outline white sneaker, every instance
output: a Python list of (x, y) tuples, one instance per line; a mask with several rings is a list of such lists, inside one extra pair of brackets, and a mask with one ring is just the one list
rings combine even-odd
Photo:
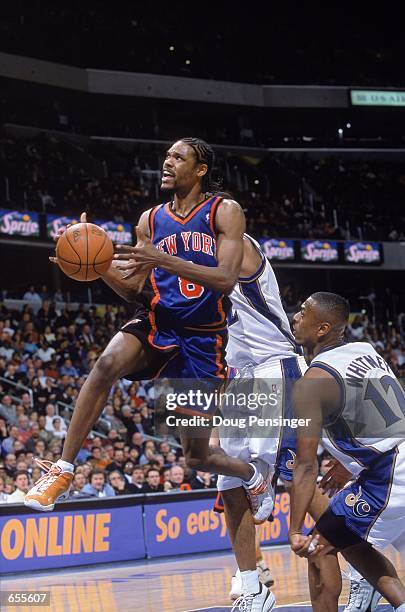
[(274, 506), (274, 490), (271, 482), (269, 482), (265, 491), (258, 495), (253, 495), (248, 491), (248, 496), (252, 511), (254, 524), (258, 525), (263, 524), (271, 516)]
[(262, 559), (257, 563), (257, 567), (259, 578), (262, 584), (268, 587), (272, 586), (274, 584), (274, 580), (268, 567), (263, 559)]
[(38, 479), (34, 485), (25, 496), (24, 501), (25, 506), (42, 511), (53, 511), (56, 502), (60, 502), (68, 499), (70, 490), (74, 475), (73, 472), (63, 471), (61, 467), (50, 461), (35, 458), (36, 462), (45, 474)]
[(358, 580), (350, 580), (350, 589), (348, 602), (343, 612), (374, 612), (376, 609), (379, 601), (382, 597), (380, 593), (370, 584), (364, 579)]
[(270, 591), (261, 585), (261, 590), (258, 594), (241, 595), (235, 602), (230, 612), (251, 612), (270, 612), (274, 608), (276, 601), (274, 594)]
[(263, 524), (270, 516), (274, 507), (274, 490), (272, 484), (272, 472), (269, 465), (261, 459), (257, 459), (251, 462), (255, 467), (257, 471), (261, 476), (261, 485), (254, 488), (247, 488), (247, 495), (252, 509), (253, 519), (255, 524)]
[(232, 578), (231, 583), (231, 589), (229, 593), (229, 596), (232, 601), (236, 600), (238, 598), (242, 595), (242, 581), (241, 577), (240, 570), (238, 569), (235, 574)]
[(259, 458), (252, 460), (249, 464), (254, 468), (255, 472), (250, 481), (243, 481), (243, 485), (247, 490), (249, 495), (255, 496), (263, 493), (267, 489), (271, 474), (270, 467), (266, 462)]

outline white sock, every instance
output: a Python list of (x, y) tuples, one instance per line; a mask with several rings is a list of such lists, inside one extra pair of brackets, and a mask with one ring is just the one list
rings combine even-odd
[(74, 465), (61, 459), (58, 459), (56, 463), (62, 470), (62, 472), (74, 472)]
[(255, 594), (259, 593), (261, 589), (257, 570), (249, 570), (240, 572), (242, 581), (242, 594)]
[(405, 603), (404, 603), (399, 606), (400, 607), (395, 608), (395, 612), (405, 612)]
[(350, 580), (357, 581), (359, 581), (364, 578), (363, 577), (352, 565), (348, 564), (348, 568), (349, 572), (348, 572)]

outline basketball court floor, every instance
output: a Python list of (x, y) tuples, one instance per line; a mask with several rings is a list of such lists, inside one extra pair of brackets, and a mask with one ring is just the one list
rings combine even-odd
[[(1, 582), (1, 591), (31, 590), (51, 590), (51, 607), (6, 607), (1, 609), (17, 612), (35, 611), (40, 612), (119, 612), (127, 611), (148, 612), (229, 612), (232, 607), (227, 595), (235, 565), (232, 555), (228, 553), (212, 553), (202, 556), (191, 556), (149, 561), (97, 567), (84, 567), (68, 570), (6, 577)], [(276, 580), (273, 590), (277, 598), (277, 608), (283, 612), (309, 612), (311, 608), (306, 578), (306, 562), (293, 554), (288, 546), (266, 548), (264, 554)], [(397, 552), (391, 552), (390, 557), (400, 573), (401, 577), (405, 579), (405, 561)], [(341, 602), (345, 603), (349, 582), (345, 579)], [(391, 606), (381, 604), (378, 611), (392, 610)]]

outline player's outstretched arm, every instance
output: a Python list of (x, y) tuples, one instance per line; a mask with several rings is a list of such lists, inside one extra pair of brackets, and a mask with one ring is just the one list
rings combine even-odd
[(302, 526), (314, 494), (318, 472), (317, 449), (321, 434), (323, 414), (326, 406), (332, 406), (336, 399), (336, 390), (337, 384), (332, 376), (320, 368), (312, 367), (306, 373), (294, 386), (293, 399), (293, 404), (295, 415), (298, 419), (306, 419), (305, 425), (297, 429), (297, 450), (294, 465), (293, 481), (291, 493), (291, 512), (289, 533), (291, 546), (294, 552), (305, 557), (310, 551), (311, 538), (302, 536)]
[[(142, 290), (152, 267), (146, 265), (138, 266), (134, 274), (126, 270), (119, 269), (119, 262), (114, 260), (106, 273), (101, 276), (102, 280), (120, 296), (125, 300), (129, 302), (135, 301), (137, 296)], [(141, 214), (137, 229), (137, 245), (141, 245), (144, 236), (149, 240), (149, 229), (148, 222), (150, 209)]]
[(134, 247), (119, 246), (119, 254), (114, 257), (121, 262), (119, 269), (128, 272), (128, 277), (141, 266), (160, 267), (168, 272), (181, 277), (187, 280), (216, 290), (227, 294), (231, 292), (239, 276), (243, 255), (243, 235), (245, 231), (245, 218), (242, 210), (238, 203), (233, 200), (226, 199), (222, 201), (218, 208), (216, 218), (217, 244), (216, 254), (218, 265), (214, 267), (202, 266), (165, 253), (158, 250), (151, 242), (147, 235), (138, 230), (139, 237), (143, 240)]
[[(113, 261), (109, 269), (101, 277), (104, 282), (126, 301), (131, 302), (136, 300), (136, 296), (142, 291), (144, 284), (151, 268), (144, 266), (138, 266), (137, 271), (128, 278), (126, 273), (119, 270), (117, 267), (118, 262)], [(150, 210), (143, 212), (140, 218), (139, 225), (144, 233), (148, 236), (149, 232), (148, 221)], [(80, 216), (80, 223), (87, 223), (87, 213), (83, 212)], [(56, 243), (67, 228), (61, 228), (55, 239)], [(55, 256), (48, 258), (53, 263), (58, 265), (58, 258)]]

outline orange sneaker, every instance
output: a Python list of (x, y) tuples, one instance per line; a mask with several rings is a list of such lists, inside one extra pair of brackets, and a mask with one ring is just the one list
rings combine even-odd
[(50, 461), (35, 459), (40, 468), (46, 472), (35, 484), (28, 492), (25, 497), (24, 502), (25, 506), (42, 511), (53, 511), (56, 501), (65, 501), (68, 497), (74, 474), (67, 471), (62, 472), (62, 470), (57, 464)]

